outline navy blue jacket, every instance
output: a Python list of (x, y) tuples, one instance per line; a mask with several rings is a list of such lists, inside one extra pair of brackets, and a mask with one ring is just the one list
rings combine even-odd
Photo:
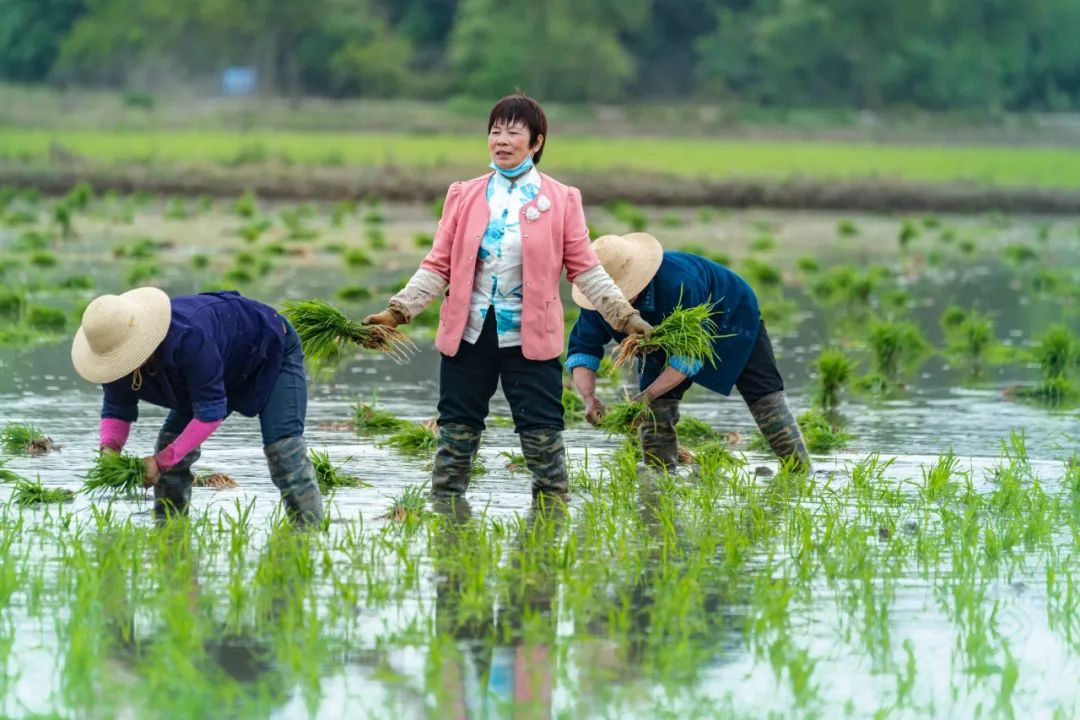
[[(673, 357), (671, 365), (691, 376), (694, 382), (721, 394), (728, 395), (746, 365), (760, 328), (760, 313), (756, 296), (746, 281), (724, 266), (699, 256), (683, 252), (665, 251), (660, 268), (650, 283), (633, 304), (644, 320), (655, 326), (677, 306), (690, 307), (707, 303), (716, 303), (713, 318), (721, 335), (731, 335), (715, 341), (714, 346), (718, 360), (715, 367), (706, 362), (700, 370), (688, 368)], [(596, 370), (604, 353), (604, 346), (611, 340), (621, 342), (627, 335), (615, 331), (597, 311), (583, 309), (571, 332), (566, 367), (586, 366)], [(661, 350), (646, 355), (643, 365), (639, 362), (640, 386), (642, 391), (651, 384), (665, 367), (668, 358)]]
[(284, 356), (285, 321), (273, 308), (230, 291), (171, 298), (171, 320), (167, 335), (141, 370), (142, 387), (133, 390), (133, 373), (104, 386), (103, 417), (135, 422), (140, 399), (169, 409), (189, 412), (196, 419), (208, 422), (224, 419), (233, 410), (249, 417), (257, 415), (264, 407), (279, 375)]

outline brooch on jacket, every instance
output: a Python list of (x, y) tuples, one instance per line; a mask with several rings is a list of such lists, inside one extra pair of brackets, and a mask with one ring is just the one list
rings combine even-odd
[(526, 207), (525, 215), (527, 220), (531, 222), (539, 219), (541, 213), (548, 211), (551, 207), (551, 203), (548, 197), (543, 194), (538, 195), (534, 206)]

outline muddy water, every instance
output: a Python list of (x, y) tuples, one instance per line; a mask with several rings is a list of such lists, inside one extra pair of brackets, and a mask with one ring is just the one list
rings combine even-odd
[[(817, 703), (801, 709), (786, 682), (779, 681), (769, 663), (746, 647), (741, 624), (746, 602), (717, 587), (702, 588), (729, 621), (717, 623), (711, 635), (694, 639), (692, 679), (671, 686), (669, 674), (633, 666), (615, 633), (579, 624), (559, 608), (560, 588), (551, 599), (559, 618), (554, 656), (530, 659), (552, 673), (551, 716), (653, 717), (662, 710), (678, 717), (777, 714), (871, 715), (899, 682), (892, 674), (875, 674), (867, 659), (839, 640), (850, 621), (824, 582), (810, 600), (793, 602), (787, 611), (801, 647), (812, 661)], [(1037, 370), (1018, 363), (991, 369), (975, 384), (940, 357), (930, 357), (912, 377), (908, 391), (887, 401), (848, 396), (840, 410), (854, 439), (845, 451), (814, 458), (820, 482), (842, 482), (849, 465), (873, 452), (896, 460), (886, 473), (889, 481), (918, 483), (923, 468), (951, 449), (982, 487), (991, 488), (986, 472), (998, 462), (1009, 433), (1023, 432), (1033, 471), (1051, 491), (1059, 488), (1063, 460), (1079, 447), (1080, 417), (1075, 410), (1045, 408), (1005, 401), (1001, 392), (1012, 383), (1036, 380)], [(423, 340), (420, 353), (404, 366), (366, 354), (311, 385), (307, 440), (373, 487), (339, 490), (332, 503), (333, 532), (360, 518), (370, 533), (387, 524), (386, 509), (405, 489), (427, 481), (427, 459), (411, 458), (329, 425), (350, 418), (352, 405), (377, 393), (379, 406), (405, 418), (424, 421), (434, 415), (438, 354)], [(317, 703), (296, 691), (266, 714), (274, 717), (337, 716), (453, 716), (452, 711), (429, 711), (425, 649), (401, 640), (398, 631), (425, 615), (436, 600), (438, 573), (425, 561), (417, 590), (392, 609), (376, 613), (361, 635), (350, 640), (358, 656), (378, 648), (386, 654), (380, 667), (348, 659), (322, 679)], [(70, 369), (66, 343), (0, 353), (0, 420), (27, 420), (46, 430), (62, 449), (40, 458), (12, 457), (9, 467), (46, 484), (76, 488), (97, 447), (98, 392), (80, 381)], [(1013, 660), (1023, 671), (1015, 693), (1016, 712), (1029, 718), (1078, 712), (1074, 683), (1052, 679), (1076, 677), (1080, 655), (1047, 620), (1041, 564), (1034, 557), (1029, 569), (992, 580), (986, 592), (1002, 606), (994, 630), (1009, 641)], [(1033, 296), (1013, 269), (988, 252), (975, 259), (928, 270), (904, 284), (917, 303), (911, 313), (936, 342), (936, 318), (948, 304), (978, 308), (994, 317), (999, 338), (1024, 346), (1051, 321), (1075, 322), (1057, 299)], [(902, 658), (906, 641), (918, 663), (916, 706), (946, 716), (993, 714), (994, 690), (966, 684), (953, 659), (955, 620), (930, 581), (914, 572), (902, 578), (888, 606), (892, 654)], [(279, 502), (268, 478), (255, 420), (233, 416), (205, 446), (197, 468), (226, 472), (240, 482), (239, 490), (194, 490), (194, 512), (224, 510), (254, 501), (254, 527), (264, 526)], [(39, 680), (55, 675), (62, 654), (50, 629), (33, 620), (33, 611), (16, 603), (6, 606), (2, 618), (14, 628), (8, 666), (20, 668), (9, 680), (0, 714), (17, 716), (66, 710)], [(505, 403), (497, 392), (482, 452), (488, 472), (473, 480), (470, 502), (496, 519), (527, 513), (530, 505), (528, 477), (506, 469), (500, 453), (518, 449)], [(776, 328), (774, 338), (792, 404), (798, 412), (810, 405), (813, 389), (812, 364), (836, 320), (831, 311), (814, 306), (798, 288), (786, 293), (798, 303), (799, 317)], [(465, 664), (465, 715), (502, 717), (489, 698), (502, 695), (525, 659), (514, 643), (477, 636), (458, 639), (465, 648), (495, 642), (488, 659)], [(720, 430), (751, 434), (752, 422), (739, 397), (725, 398), (694, 390), (682, 410)], [(798, 216), (769, 216), (792, 255), (819, 254), (832, 262), (878, 262), (872, 251), (823, 252), (812, 231), (797, 241), (787, 237), (801, 221)], [(574, 467), (594, 467), (618, 442), (579, 424), (568, 429), (566, 440)], [(285, 293), (293, 297), (333, 290), (341, 276), (306, 268), (289, 276)], [(128, 445), (133, 452), (149, 452), (164, 411), (144, 406)], [(1053, 247), (1057, 262), (1080, 263), (1080, 252), (1064, 235)], [(590, 685), (596, 666), (608, 667), (619, 680), (604, 693)], [(121, 502), (117, 509), (149, 523), (148, 501)], [(71, 506), (76, 518), (89, 519), (89, 500), (81, 497)], [(824, 233), (837, 219), (817, 217), (807, 225)], [(751, 466), (775, 466), (768, 457), (746, 451)], [(865, 218), (862, 227), (894, 227), (891, 219)], [(178, 271), (175, 291), (189, 291), (190, 278)], [(40, 511), (25, 511), (28, 524), (43, 522)], [(611, 400), (621, 394), (614, 384), (603, 390)], [(49, 548), (31, 550), (47, 563)], [(1071, 539), (1062, 536), (1062, 552), (1070, 551)], [(891, 252), (882, 251), (880, 262), (892, 262)], [(11, 491), (0, 485), (0, 503)], [(688, 242), (705, 240), (687, 231)]]

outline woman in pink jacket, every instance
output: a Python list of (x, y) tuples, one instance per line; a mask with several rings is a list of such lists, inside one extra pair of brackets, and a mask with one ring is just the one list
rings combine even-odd
[(457, 496), (466, 491), (491, 399), (500, 377), (533, 482), (533, 494), (567, 495), (568, 485), (563, 441), (562, 370), (558, 359), (563, 349), (563, 310), (558, 290), (562, 271), (614, 328), (626, 333), (648, 333), (651, 329), (608, 276), (591, 247), (579, 191), (537, 171), (545, 144), (548, 123), (540, 105), (524, 95), (513, 95), (496, 102), (487, 121), (492, 173), (450, 185), (432, 248), (404, 289), (391, 298), (385, 311), (365, 318), (366, 323), (393, 326), (408, 322), (449, 287), (442, 303), (435, 347), (442, 353), (438, 410), (439, 438), (432, 478), (433, 494)]

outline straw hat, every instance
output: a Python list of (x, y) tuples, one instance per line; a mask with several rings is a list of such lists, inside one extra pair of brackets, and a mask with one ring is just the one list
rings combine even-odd
[[(646, 288), (659, 269), (663, 259), (663, 247), (655, 237), (648, 233), (636, 232), (621, 236), (612, 234), (599, 236), (592, 245), (603, 267), (628, 300), (633, 298)], [(572, 291), (573, 300), (581, 307), (587, 309), (596, 309), (574, 285)]]
[(121, 295), (104, 295), (93, 300), (84, 311), (81, 326), (74, 339), (71, 354), (74, 368), (82, 378), (93, 383), (109, 383), (129, 374), (145, 362), (166, 336), (171, 321), (171, 305), (168, 295), (158, 288), (146, 287), (129, 291)]

